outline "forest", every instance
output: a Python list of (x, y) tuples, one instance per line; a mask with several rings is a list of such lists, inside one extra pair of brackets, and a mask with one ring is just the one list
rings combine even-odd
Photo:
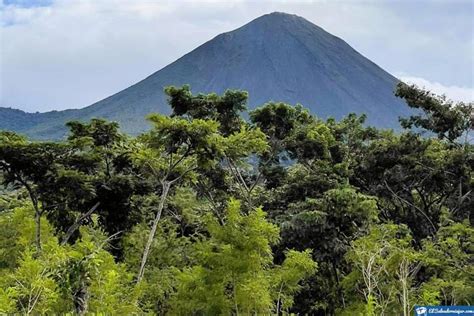
[(148, 119), (152, 127), (148, 132), (133, 137), (122, 133), (117, 123), (94, 118), (88, 122), (70, 121), (67, 140), (35, 142), (10, 131), (0, 131), (0, 314), (59, 314), (256, 315), (411, 315), (415, 305), (470, 305), (474, 303), (474, 232), (471, 213), (474, 209), (473, 178), (474, 156), (470, 134), (474, 126), (473, 104), (457, 103), (414, 86), (400, 83), (395, 94), (404, 100), (414, 115), (400, 119), (401, 127), (396, 131), (373, 128), (364, 124), (365, 116), (351, 114), (340, 120), (318, 118), (300, 105), (271, 102), (247, 112), (247, 92), (229, 89), (223, 94), (193, 94), (189, 86), (165, 88), (172, 115), (150, 114)]

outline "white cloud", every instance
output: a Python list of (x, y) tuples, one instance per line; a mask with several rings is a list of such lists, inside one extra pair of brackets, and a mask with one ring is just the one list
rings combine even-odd
[(432, 92), (439, 95), (445, 95), (449, 99), (456, 101), (470, 102), (474, 102), (474, 88), (461, 87), (452, 85), (444, 85), (438, 82), (433, 82), (423, 78), (412, 76), (401, 75), (397, 78), (408, 84), (414, 84), (421, 88), (423, 88)]

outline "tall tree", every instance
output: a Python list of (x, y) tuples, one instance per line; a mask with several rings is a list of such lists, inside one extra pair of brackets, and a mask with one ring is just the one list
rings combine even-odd
[(140, 137), (141, 147), (135, 155), (135, 162), (140, 165), (144, 173), (154, 179), (157, 185), (157, 190), (160, 195), (160, 199), (158, 207), (144, 251), (136, 282), (140, 282), (143, 277), (151, 245), (167, 199), (171, 186), (182, 180), (195, 178), (195, 172), (198, 167), (209, 168), (216, 164), (215, 159), (220, 156), (222, 142), (217, 132), (219, 125), (216, 121), (196, 119), (191, 121), (179, 118), (172, 118), (156, 114), (149, 116), (149, 120), (154, 124), (154, 128), (148, 133)]
[(292, 306), (292, 295), (299, 289), (298, 284), (302, 279), (314, 273), (317, 265), (310, 259), (310, 252), (301, 252), (291, 251), (287, 253), (287, 259), (280, 268), (272, 265), (273, 258), (270, 246), (278, 241), (278, 228), (265, 220), (265, 213), (259, 208), (246, 215), (241, 214), (239, 201), (231, 200), (227, 208), (225, 224), (221, 224), (214, 218), (208, 216), (207, 223), (209, 239), (204, 238), (195, 245), (196, 261), (195, 265), (179, 273), (177, 292), (172, 305), (175, 312), (182, 314), (196, 313), (213, 314), (225, 314), (236, 313), (255, 314), (280, 313)]
[(410, 85), (400, 82), (397, 87), (395, 95), (406, 100), (409, 107), (421, 110), (420, 114), (413, 115), (408, 118), (401, 118), (400, 122), (404, 128), (419, 127), (434, 133), (441, 139), (445, 139), (453, 143), (464, 134), (464, 140), (466, 144), (470, 141), (468, 133), (474, 129), (474, 107), (473, 103), (465, 103), (461, 102), (455, 103), (444, 96), (439, 96), (427, 90), (420, 89), (414, 85)]
[[(50, 216), (57, 212), (61, 212), (61, 216), (55, 224), (58, 229), (64, 229), (73, 223), (71, 210), (81, 209), (95, 195), (91, 184), (91, 177), (82, 170), (71, 170), (82, 158), (67, 144), (50, 142), (44, 143), (30, 142), (17, 136), (13, 136), (9, 133), (1, 133), (0, 138), (0, 169), (3, 173), (3, 184), (24, 188), (27, 192), (35, 212), (36, 232), (36, 246), (39, 251), (41, 247), (41, 218), (46, 213)], [(92, 167), (96, 164), (93, 160)]]

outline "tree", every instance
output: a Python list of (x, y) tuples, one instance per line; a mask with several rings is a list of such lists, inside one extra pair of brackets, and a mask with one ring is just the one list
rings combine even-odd
[(362, 189), (364, 193), (379, 197), (378, 206), (381, 210), (381, 217), (385, 220), (389, 220), (399, 223), (405, 223), (412, 230), (415, 242), (419, 244), (422, 239), (428, 236), (432, 236), (436, 233), (443, 207), (450, 208), (459, 219), (467, 218), (472, 204), (472, 186), (469, 179), (472, 168), (462, 149), (450, 146), (436, 139), (426, 139), (412, 133), (397, 135), (389, 135), (375, 140), (368, 144), (362, 155), (358, 156), (351, 179), (352, 184)]
[(309, 114), (308, 110), (299, 105), (294, 107), (288, 104), (270, 102), (250, 112), (250, 119), (253, 125), (259, 128), (266, 135), (268, 143), (268, 150), (264, 151), (259, 157), (259, 173), (265, 182), (266, 188), (274, 188), (280, 185), (281, 181), (286, 175), (286, 170), (285, 166), (292, 158), (288, 153), (289, 138), (297, 128), (315, 122), (314, 117)]
[[(369, 234), (354, 241), (351, 246), (351, 250), (347, 253), (346, 258), (353, 266), (352, 272), (345, 277), (344, 284), (347, 291), (355, 291), (353, 295), (364, 295), (364, 315), (378, 315), (388, 313), (401, 313), (406, 316), (410, 314), (413, 305), (411, 301), (414, 297), (413, 280), (421, 267), (421, 257), (412, 247), (412, 239), (406, 226), (400, 226), (392, 224), (383, 224), (373, 226)], [(360, 308), (357, 304), (357, 300), (352, 300), (353, 306), (349, 305), (346, 311), (350, 313)]]
[(113, 257), (106, 249), (112, 236), (107, 237), (97, 228), (81, 229), (81, 238), (73, 244), (61, 245), (54, 233), (54, 229), (46, 219), (42, 225), (43, 251), (39, 253), (35, 253), (34, 210), (29, 205), (13, 209), (10, 213), (0, 214), (0, 221), (3, 229), (0, 239), (3, 243), (10, 236), (9, 243), (13, 253), (7, 254), (0, 270), (0, 311), (7, 313), (35, 314), (40, 313), (69, 313), (74, 311), (78, 314), (84, 314), (88, 312), (103, 312), (136, 313), (140, 311), (137, 307), (136, 300), (140, 293), (133, 286), (131, 273), (125, 270), (123, 265), (116, 264)]
[[(211, 169), (198, 168), (198, 174), (197, 188), (200, 194), (206, 197), (214, 206), (216, 212), (220, 211), (229, 197), (225, 192), (229, 192), (245, 201), (249, 209), (253, 209), (253, 201), (262, 179), (261, 173), (256, 170), (255, 158), (267, 152), (267, 142), (264, 135), (259, 128), (246, 123), (241, 116), (241, 112), (245, 111), (248, 95), (245, 91), (228, 90), (221, 96), (212, 93), (207, 95), (203, 94), (193, 95), (189, 86), (186, 85), (180, 88), (169, 86), (164, 90), (168, 96), (168, 101), (173, 110), (172, 116), (183, 118), (189, 121), (197, 119), (213, 120), (219, 123), (218, 134), (225, 139), (222, 157), (216, 157), (220, 162)], [(219, 196), (217, 201), (215, 196)]]
[(472, 257), (472, 245), (474, 241), (474, 230), (467, 220), (463, 222), (455, 222), (449, 218), (449, 213), (445, 213), (442, 225), (438, 231), (436, 237), (432, 240), (425, 240), (423, 243), (423, 264), (426, 270), (425, 282), (422, 284), (419, 295), (419, 300), (425, 304), (436, 305), (471, 305), (474, 300), (472, 280), (473, 271), (473, 267), (471, 263)]
[(234, 90), (226, 90), (222, 96), (220, 96), (214, 93), (193, 95), (189, 85), (185, 85), (181, 87), (170, 86), (165, 88), (165, 92), (168, 96), (168, 101), (173, 111), (172, 116), (177, 116), (190, 119), (198, 119), (213, 120), (219, 123), (219, 132), (225, 136), (229, 135), (240, 130), (240, 128), (244, 123), (240, 113), (245, 110), (248, 97), (248, 93), (244, 91)]
[(36, 233), (36, 245), (38, 252), (41, 248), (41, 219), (44, 214), (53, 215), (56, 210), (61, 210), (61, 217), (58, 217), (57, 228), (67, 227), (72, 224), (71, 214), (66, 209), (81, 209), (94, 195), (93, 189), (90, 184), (90, 178), (87, 173), (80, 170), (70, 170), (71, 167), (81, 160), (67, 144), (50, 142), (46, 143), (30, 142), (9, 133), (0, 135), (0, 170), (3, 175), (3, 182), (5, 186), (11, 185), (16, 188), (20, 187), (26, 190), (35, 211)]
[(397, 87), (395, 95), (405, 100), (410, 108), (419, 109), (423, 112), (417, 115), (413, 115), (408, 118), (402, 118), (400, 121), (403, 128), (419, 127), (434, 133), (441, 139), (445, 139), (453, 143), (464, 134), (466, 145), (470, 140), (468, 135), (470, 130), (474, 129), (474, 107), (472, 103), (465, 104), (464, 102), (455, 103), (449, 100), (444, 96), (438, 96), (429, 91), (423, 90), (418, 88), (414, 85), (410, 85), (400, 82)]
[(82, 123), (77, 121), (73, 121), (66, 123), (66, 126), (70, 128), (70, 133), (68, 140), (80, 148), (88, 145), (92, 147), (93, 154), (100, 156), (105, 166), (104, 170), (106, 177), (110, 178), (112, 170), (111, 171), (114, 155), (117, 155), (117, 146), (120, 141), (124, 140), (125, 137), (118, 132), (119, 126), (117, 122), (108, 122), (102, 119), (93, 119), (88, 123)]
[[(282, 231), (282, 243), (277, 247), (276, 258), (281, 258), (286, 247), (299, 249), (312, 248), (314, 258), (319, 263), (319, 273), (306, 281), (303, 289), (296, 299), (298, 307), (292, 311), (300, 313), (332, 312), (336, 304), (345, 304), (339, 283), (345, 269), (343, 258), (351, 240), (364, 232), (377, 213), (375, 200), (357, 193), (349, 186), (350, 167), (363, 143), (375, 136), (373, 130), (362, 127), (364, 117), (358, 118), (353, 114), (337, 124), (332, 118), (325, 122), (311, 115), (301, 106), (292, 107), (282, 103), (269, 103), (250, 113), (253, 122), (266, 133), (270, 146), (262, 160), (267, 159), (268, 163), (260, 164), (267, 190), (262, 197), (264, 208), (277, 223), (281, 223)], [(330, 196), (347, 196), (346, 204), (341, 197), (338, 202), (325, 200)], [(359, 213), (351, 213), (352, 209), (365, 210)], [(350, 213), (345, 223), (345, 212)], [(358, 202), (365, 207), (358, 208)], [(333, 203), (338, 206), (328, 206)], [(352, 225), (351, 220), (357, 224)]]
[(243, 119), (248, 94), (241, 91), (228, 91), (223, 94), (192, 94), (188, 86), (166, 88), (173, 112), (170, 116), (154, 114), (148, 116), (154, 127), (136, 138), (120, 134), (118, 124), (98, 119), (67, 124), (71, 131), (67, 140), (55, 142), (34, 142), (12, 132), (0, 132), (0, 294), (0, 313), (45, 314), (86, 313), (153, 314), (221, 314), (408, 315), (413, 305), (452, 305), (473, 303), (472, 272), (473, 147), (468, 140), (471, 105), (455, 104), (418, 89), (401, 85), (398, 93), (420, 112), (402, 122), (413, 130), (397, 133), (364, 126), (365, 116), (351, 114), (339, 121), (317, 119), (301, 106), (270, 102), (250, 112), (250, 122)]
[(265, 214), (261, 209), (257, 209), (246, 215), (241, 214), (239, 201), (231, 200), (228, 205), (225, 224), (220, 224), (213, 216), (208, 216), (207, 227), (209, 238), (203, 238), (195, 244), (195, 265), (183, 270), (178, 273), (178, 283), (176, 295), (173, 299), (172, 307), (174, 312), (182, 314), (199, 313), (210, 314), (249, 313), (263, 313), (280, 312), (290, 307), (292, 303), (292, 295), (299, 289), (298, 284), (302, 279), (314, 273), (317, 265), (311, 260), (309, 251), (300, 253), (295, 251), (287, 252), (287, 259), (281, 267), (273, 267), (271, 245), (278, 241), (278, 227), (265, 221)]
[[(133, 205), (132, 201), (136, 201), (140, 197), (148, 195), (153, 189), (149, 181), (140, 176), (138, 168), (132, 162), (132, 154), (135, 150), (133, 141), (119, 132), (119, 125), (115, 122), (109, 122), (99, 119), (93, 119), (89, 122), (85, 123), (74, 121), (67, 124), (71, 131), (68, 138), (68, 143), (81, 158), (73, 167), (93, 175), (91, 185), (93, 186), (95, 195), (88, 212), (77, 218), (75, 227), (69, 226), (73, 229), (90, 220), (90, 214), (95, 213), (99, 214), (99, 221), (101, 225), (110, 236), (120, 232), (125, 233), (131, 230), (133, 226), (143, 219), (138, 206)], [(114, 245), (114, 255), (119, 258), (123, 255), (120, 246), (120, 237), (112, 241)], [(97, 162), (92, 170), (86, 162), (90, 161)]]
[(140, 138), (142, 146), (135, 156), (135, 163), (142, 167), (143, 172), (151, 176), (157, 183), (161, 192), (159, 204), (143, 254), (137, 279), (138, 284), (143, 277), (151, 245), (167, 199), (171, 186), (186, 177), (190, 179), (195, 177), (194, 172), (198, 167), (207, 168), (215, 166), (215, 158), (220, 156), (220, 149), (221, 140), (218, 136), (217, 131), (219, 125), (216, 121), (196, 119), (191, 121), (179, 118), (171, 118), (156, 114), (148, 117), (154, 125), (154, 129)]
[(348, 267), (344, 259), (345, 254), (349, 250), (351, 241), (361, 236), (368, 231), (370, 224), (376, 220), (377, 215), (376, 200), (357, 192), (351, 188), (339, 188), (326, 191), (322, 198), (316, 199), (308, 198), (304, 201), (289, 205), (287, 214), (281, 217), (282, 225), (281, 237), (282, 241), (277, 249), (292, 248), (298, 250), (308, 248), (313, 250), (313, 258), (318, 263), (319, 269), (318, 273), (306, 283), (304, 288), (296, 298), (298, 308), (295, 312), (305, 313), (318, 311), (318, 309), (333, 310), (337, 307), (345, 304), (345, 299), (342, 291), (341, 280)]

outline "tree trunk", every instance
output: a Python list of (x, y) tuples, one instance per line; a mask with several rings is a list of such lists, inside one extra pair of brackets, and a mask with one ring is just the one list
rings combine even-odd
[(336, 264), (333, 259), (332, 264), (332, 266), (336, 281), (337, 291), (340, 298), (341, 299), (343, 308), (347, 307), (345, 305), (345, 303), (344, 294), (340, 285), (339, 275), (337, 269)]
[(74, 297), (74, 301), (76, 312), (79, 315), (85, 315), (87, 312), (88, 308), (88, 304), (90, 295), (87, 282), (84, 280), (86, 276), (81, 276), (81, 280), (79, 282), (79, 288), (75, 294)]
[(409, 264), (403, 259), (400, 265), (399, 270), (399, 276), (402, 289), (402, 296), (403, 314), (404, 316), (408, 316), (409, 314), (410, 308), (409, 303), (408, 290)]
[(157, 228), (158, 222), (159, 222), (170, 187), (171, 183), (165, 180), (162, 185), (162, 192), (159, 206), (147, 241), (143, 254), (140, 268), (137, 279), (137, 285), (142, 280), (144, 273), (145, 267), (149, 254), (150, 250)]
[(402, 286), (403, 288), (403, 314), (404, 316), (408, 316), (409, 313), (408, 298), (407, 290), (405, 282), (404, 281)]
[(37, 209), (35, 212), (35, 242), (38, 253), (41, 249), (41, 211), (40, 213)]
[(43, 212), (40, 209), (37, 196), (35, 195), (33, 190), (29, 184), (25, 181), (20, 178), (19, 177), (19, 181), (23, 184), (26, 189), (28, 193), (34, 209), (35, 213), (35, 242), (36, 248), (38, 255), (41, 250), (41, 217)]

